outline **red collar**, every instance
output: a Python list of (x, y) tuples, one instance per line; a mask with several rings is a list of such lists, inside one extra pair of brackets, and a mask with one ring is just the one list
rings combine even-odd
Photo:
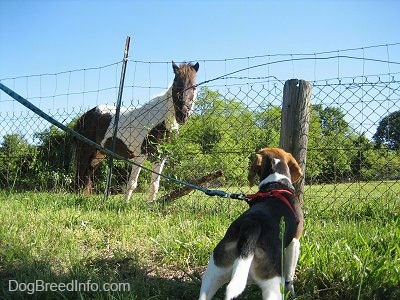
[(292, 204), (290, 202), (287, 197), (284, 196), (284, 194), (294, 197), (294, 193), (288, 190), (272, 190), (270, 191), (264, 192), (260, 191), (254, 194), (250, 194), (246, 195), (246, 201), (251, 207), (253, 204), (253, 200), (257, 198), (261, 198), (265, 201), (269, 198), (277, 198), (286, 204), (291, 210), (295, 216), (297, 221), (297, 223), (299, 223), (299, 219), (294, 209)]

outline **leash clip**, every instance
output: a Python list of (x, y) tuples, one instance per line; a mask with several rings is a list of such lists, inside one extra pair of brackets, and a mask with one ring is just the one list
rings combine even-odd
[(206, 195), (211, 196), (217, 196), (225, 198), (229, 198), (230, 196), (231, 195), (225, 192), (226, 191), (218, 190), (206, 190), (205, 193)]
[(229, 194), (229, 198), (239, 200), (247, 200), (247, 194), (243, 193), (231, 193), (233, 194)]
[(206, 195), (211, 196), (218, 196), (223, 198), (227, 198), (239, 200), (245, 200), (247, 199), (247, 195), (243, 193), (231, 193), (231, 194), (221, 190), (207, 190), (205, 191), (204, 191)]

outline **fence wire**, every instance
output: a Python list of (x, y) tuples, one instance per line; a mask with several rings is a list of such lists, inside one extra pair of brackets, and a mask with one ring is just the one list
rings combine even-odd
[[(361, 75), (347, 76), (312, 81), (312, 103), (306, 171), (305, 201), (322, 210), (351, 207), (358, 204), (372, 202), (377, 198), (386, 198), (389, 206), (400, 192), (400, 99), (399, 72), (382, 72), (378, 75), (367, 75), (363, 65)], [(200, 75), (197, 81), (202, 83), (194, 111), (187, 123), (180, 127), (178, 136), (158, 148), (160, 157), (167, 154), (168, 158), (164, 173), (186, 181), (222, 169), (224, 175), (207, 186), (245, 192), (255, 191), (247, 186), (247, 173), (249, 164), (255, 151), (264, 147), (275, 147), (279, 145), (280, 122), (283, 87), (286, 79), (272, 76), (275, 70), (269, 63), (272, 57), (254, 57), (252, 63), (264, 65), (258, 73), (248, 70), (235, 73), (246, 68), (238, 62), (200, 61), (204, 76)], [(13, 190), (60, 191), (71, 192), (74, 178), (72, 138), (0, 93), (0, 188)], [(0, 81), (22, 95), (59, 121), (72, 127), (79, 116), (95, 105), (104, 103), (114, 104), (118, 90), (120, 62), (102, 67), (49, 74), (4, 79)], [(124, 95), (124, 105), (132, 108), (142, 105), (151, 99), (153, 95), (165, 91), (173, 77), (171, 63), (157, 63), (157, 73), (155, 63), (130, 61)], [(131, 167), (123, 162), (115, 162), (112, 189), (113, 193), (123, 193)], [(102, 193), (105, 187), (106, 167), (105, 162), (97, 168), (95, 175), (95, 191)], [(138, 192), (147, 192), (151, 174), (143, 172), (139, 178)], [(224, 64), (224, 76), (218, 76), (218, 80), (210, 80), (215, 63)], [(163, 192), (176, 188), (176, 184), (162, 180), (161, 184)], [(273, 66), (293, 68), (285, 61)], [(347, 66), (342, 63), (335, 62), (343, 70)], [(153, 79), (156, 73), (161, 80)]]

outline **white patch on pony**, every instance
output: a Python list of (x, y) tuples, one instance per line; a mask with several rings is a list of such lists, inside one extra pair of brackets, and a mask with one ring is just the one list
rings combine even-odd
[(232, 268), (225, 268), (216, 266), (214, 259), (212, 254), (206, 270), (203, 276), (201, 287), (200, 291), (199, 300), (206, 300), (211, 299), (217, 291), (223, 284), (227, 282), (231, 273)]
[(260, 182), (259, 187), (260, 188), (264, 185), (268, 183), (275, 182), (279, 182), (281, 180), (285, 179), (291, 182), (291, 179), (288, 177), (282, 174), (277, 173), (273, 173), (268, 176)]
[(285, 280), (286, 282), (293, 281), (295, 273), (296, 267), (300, 252), (300, 243), (298, 239), (295, 238), (294, 237), (292, 241), (289, 245), (285, 250), (284, 263), (284, 272)]
[[(115, 114), (116, 112), (116, 107), (111, 105), (103, 104), (101, 104), (96, 107), (99, 112), (103, 114), (108, 114), (106, 113)], [(130, 109), (126, 107), (120, 107), (120, 113), (124, 113)]]
[(237, 297), (242, 293), (245, 288), (247, 284), (247, 280), (249, 272), (254, 256), (254, 253), (245, 258), (238, 257), (235, 261), (233, 267), (232, 276), (231, 280), (226, 289), (225, 299), (233, 299)]
[(197, 88), (194, 88), (193, 97), (193, 102), (191, 107), (189, 111), (189, 118), (190, 116), (193, 112), (195, 107), (195, 105), (197, 98), (198, 95)]

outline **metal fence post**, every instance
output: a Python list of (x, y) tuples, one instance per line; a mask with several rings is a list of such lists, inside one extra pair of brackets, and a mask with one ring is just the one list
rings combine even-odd
[[(130, 41), (130, 37), (127, 35), (123, 59), (122, 63), (122, 67), (120, 81), (119, 89), (117, 99), (115, 116), (114, 123), (111, 152), (115, 152), (116, 138), (118, 127), (119, 118), (124, 84), (126, 68), (128, 57)], [(107, 200), (110, 193), (111, 183), (113, 164), (113, 157), (109, 155), (109, 166), (107, 178), (107, 182), (104, 199)]]
[[(280, 147), (286, 151), (292, 154), (299, 164), (304, 174), (305, 172), (309, 126), (311, 95), (311, 84), (307, 81), (295, 79), (292, 79), (285, 82), (283, 93), (282, 113), (281, 122), (280, 143)], [(303, 176), (300, 181), (295, 184), (296, 194), (301, 203), (303, 202), (304, 186), (305, 180)]]

